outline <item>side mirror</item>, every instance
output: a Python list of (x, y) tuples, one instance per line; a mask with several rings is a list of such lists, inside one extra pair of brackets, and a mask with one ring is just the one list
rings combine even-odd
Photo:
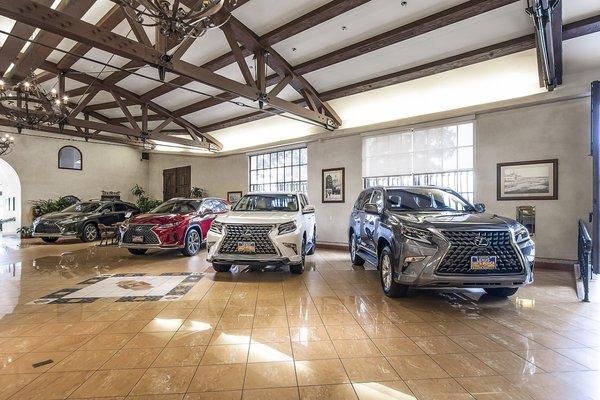
[(368, 203), (364, 205), (363, 209), (365, 213), (370, 214), (379, 215), (380, 213), (377, 205), (373, 203)]
[(302, 213), (304, 214), (308, 214), (315, 213), (315, 207), (312, 205), (307, 205), (303, 208)]
[(106, 214), (110, 212), (111, 212), (111, 210), (107, 208), (103, 209), (101, 212), (102, 214)]
[(213, 209), (207, 208), (200, 214), (203, 216), (209, 215), (214, 213)]
[(484, 213), (486, 211), (486, 207), (485, 204), (481, 203), (477, 203), (475, 204), (474, 205), (475, 211), (479, 213)]

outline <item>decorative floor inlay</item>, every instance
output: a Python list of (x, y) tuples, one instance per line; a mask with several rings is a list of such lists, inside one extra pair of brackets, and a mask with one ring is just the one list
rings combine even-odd
[(62, 289), (30, 302), (29, 304), (45, 304), (90, 303), (101, 298), (116, 298), (118, 302), (159, 301), (170, 301), (177, 300), (183, 296), (202, 278), (203, 274), (182, 272), (183, 273), (165, 273), (158, 275), (152, 275), (141, 273), (118, 274), (97, 276), (78, 283), (76, 287)]

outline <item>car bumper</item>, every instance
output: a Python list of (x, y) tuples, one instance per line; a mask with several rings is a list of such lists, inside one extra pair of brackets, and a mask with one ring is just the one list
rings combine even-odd
[(292, 265), (302, 263), (301, 249), (302, 245), (302, 236), (298, 230), (291, 233), (280, 235), (276, 235), (276, 228), (268, 235), (275, 249), (276, 253), (272, 254), (230, 253), (224, 253), (220, 252), (221, 247), (226, 234), (219, 234), (213, 231), (208, 232), (206, 241), (208, 252), (207, 261), (215, 263), (220, 263), (250, 265)]
[[(492, 272), (473, 274), (437, 274), (437, 268), (440, 264), (447, 250), (442, 246), (426, 246), (410, 241), (404, 242), (404, 251), (394, 274), (394, 280), (399, 283), (412, 286), (431, 287), (472, 287), (477, 288), (500, 287), (521, 287), (533, 283), (534, 278), (533, 269), (534, 271), (535, 248), (532, 242), (526, 246), (520, 247), (515, 247), (518, 256), (523, 267), (521, 273), (510, 273)], [(415, 259), (422, 258), (421, 260), (410, 262), (406, 261)]]
[(168, 245), (170, 244), (145, 244), (123, 243), (119, 243), (118, 247), (122, 248), (133, 249), (179, 249), (184, 247), (177, 244)]
[(78, 237), (78, 236), (77, 232), (56, 233), (37, 233), (33, 232), (32, 237), (40, 238), (44, 237), (55, 238), (73, 238)]

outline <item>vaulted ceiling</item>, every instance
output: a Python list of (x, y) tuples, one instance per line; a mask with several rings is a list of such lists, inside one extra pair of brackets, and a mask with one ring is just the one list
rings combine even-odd
[[(491, 60), (533, 50), (536, 45), (532, 20), (525, 14), (526, 0), (409, 0), (405, 2), (386, 0), (305, 0), (301, 1), (241, 0), (230, 10), (222, 10), (224, 24), (197, 39), (185, 39), (181, 42), (156, 40), (154, 29), (142, 26), (126, 14), (121, 6), (109, 0), (0, 0), (0, 30), (11, 34), (0, 34), (0, 72), (6, 81), (19, 81), (33, 72), (45, 88), (62, 87), (69, 98), (69, 122), (63, 133), (88, 138), (134, 144), (147, 137), (157, 144), (187, 148), (192, 147), (213, 151), (231, 147), (231, 127), (239, 127), (239, 134), (244, 135), (244, 124), (279, 120), (283, 117), (308, 123), (332, 130), (344, 125), (344, 103), (336, 100), (469, 66), (483, 65)], [(600, 4), (595, 0), (564, 1), (562, 13), (565, 75), (600, 67), (600, 57), (589, 50), (600, 42)], [(172, 57), (168, 64), (159, 59), (163, 45)], [(161, 64), (166, 70), (164, 81), (160, 81), (157, 69)], [(197, 0), (180, 0), (186, 6), (193, 6)], [(58, 132), (58, 128), (46, 127), (49, 131)], [(34, 38), (30, 44), (22, 39)]]

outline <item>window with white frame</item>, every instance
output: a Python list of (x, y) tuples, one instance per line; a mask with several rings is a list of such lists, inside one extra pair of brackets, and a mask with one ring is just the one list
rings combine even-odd
[(397, 186), (430, 185), (448, 187), (458, 192), (469, 201), (473, 203), (474, 185), (474, 131), (472, 122), (462, 123), (363, 138), (363, 178), (365, 187), (380, 186)]
[(250, 174), (249, 178), (250, 186), (250, 191), (292, 191), (307, 192), (307, 147), (294, 149), (283, 150), (262, 154), (249, 156), (250, 168)]

